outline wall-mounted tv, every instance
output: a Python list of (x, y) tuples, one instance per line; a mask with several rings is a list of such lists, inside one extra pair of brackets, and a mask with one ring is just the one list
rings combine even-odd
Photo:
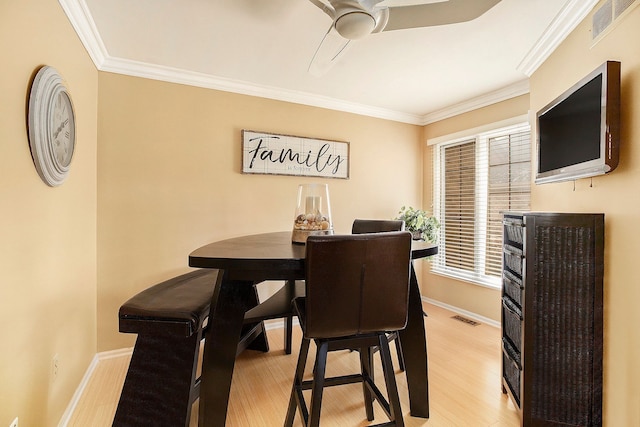
[(571, 180), (605, 174), (617, 168), (619, 155), (620, 119), (620, 62), (607, 61), (542, 109), (537, 114), (537, 171), (535, 180), (536, 184)]

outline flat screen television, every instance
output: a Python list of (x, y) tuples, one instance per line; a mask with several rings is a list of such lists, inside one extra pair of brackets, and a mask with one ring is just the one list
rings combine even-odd
[(618, 164), (620, 131), (620, 62), (607, 61), (546, 106), (537, 112), (537, 168), (535, 184), (572, 180), (605, 174), (615, 169)]

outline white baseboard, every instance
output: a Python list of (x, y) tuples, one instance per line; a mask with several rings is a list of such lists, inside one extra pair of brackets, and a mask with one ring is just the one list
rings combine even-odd
[(493, 327), (500, 328), (501, 326), (500, 322), (494, 320), (463, 309), (435, 300), (426, 297), (422, 297), (422, 301), (423, 301), (448, 310), (488, 325)]
[(61, 419), (57, 427), (66, 427), (71, 419), (71, 418), (88, 383), (100, 361), (112, 358), (119, 357), (128, 356), (132, 354), (133, 348), (124, 348), (120, 349), (98, 353), (94, 356), (74, 394)]
[(128, 348), (123, 348), (99, 353), (98, 352), (96, 356), (100, 361), (109, 359), (114, 358), (126, 356), (131, 356), (133, 352), (133, 347)]
[(98, 353), (93, 358), (73, 396), (62, 417), (57, 427), (65, 427), (67, 426), (86, 387), (93, 373), (99, 362)]

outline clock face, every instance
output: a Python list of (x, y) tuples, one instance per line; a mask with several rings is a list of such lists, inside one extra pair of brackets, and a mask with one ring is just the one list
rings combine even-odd
[(53, 155), (53, 160), (62, 168), (69, 167), (74, 150), (75, 132), (75, 121), (71, 101), (68, 95), (65, 91), (60, 91), (54, 99), (53, 103), (50, 126), (50, 137), (52, 141)]
[(58, 186), (66, 179), (75, 148), (75, 116), (71, 99), (60, 75), (53, 67), (44, 66), (37, 72), (32, 85), (29, 100), (28, 124), (29, 130), (29, 141), (33, 159), (37, 172), (45, 183), (50, 186)]

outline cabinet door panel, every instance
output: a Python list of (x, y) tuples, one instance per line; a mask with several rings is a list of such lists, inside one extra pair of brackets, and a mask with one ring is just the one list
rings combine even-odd
[(604, 217), (600, 214), (526, 214), (525, 218), (527, 238), (527, 253), (524, 318), (524, 367), (523, 425), (594, 426), (602, 425), (602, 302)]

